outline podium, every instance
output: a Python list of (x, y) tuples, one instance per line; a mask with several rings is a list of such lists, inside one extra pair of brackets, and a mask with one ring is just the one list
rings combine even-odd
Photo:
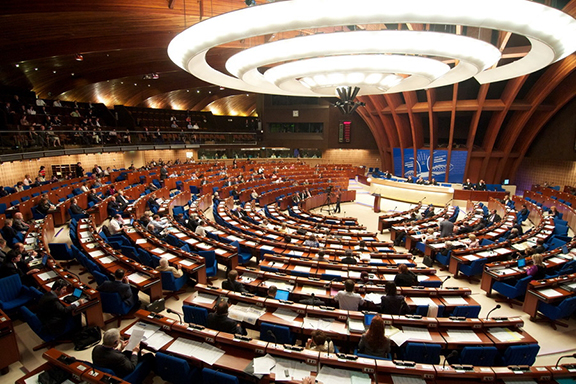
[(374, 205), (373, 209), (375, 213), (379, 213), (381, 211), (380, 209), (381, 195), (376, 193), (374, 195)]

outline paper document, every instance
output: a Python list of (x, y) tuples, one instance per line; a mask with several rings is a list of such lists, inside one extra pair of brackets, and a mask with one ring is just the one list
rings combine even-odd
[(276, 363), (275, 367), (270, 372), (275, 374), (275, 382), (284, 381), (302, 381), (306, 377), (311, 375), (310, 366), (309, 366), (303, 362), (281, 358), (279, 357), (275, 357)]
[(280, 307), (273, 314), (273, 315), (282, 319), (285, 321), (290, 322), (294, 321), (298, 316), (299, 315), (295, 312), (289, 309)]
[(217, 298), (217, 296), (204, 293), (198, 293), (198, 294), (193, 300), (193, 302), (197, 303), (212, 304)]
[(320, 294), (322, 295), (326, 294), (326, 288), (313, 286), (303, 286), (301, 290), (302, 294), (305, 294), (310, 295), (313, 293), (316, 295)]
[(111, 256), (106, 256), (108, 257), (102, 257), (98, 259), (99, 262), (103, 264), (109, 264), (115, 262), (117, 259), (115, 257)]
[(181, 260), (179, 263), (184, 266), (191, 266), (195, 263), (193, 261), (187, 260)]
[(272, 369), (276, 366), (276, 361), (271, 355), (267, 354), (264, 356), (253, 359), (254, 369), (254, 374), (258, 374), (265, 375), (270, 374)]
[(369, 301), (375, 304), (380, 304), (382, 296), (382, 294), (380, 294), (372, 292), (364, 295), (364, 300)]
[(434, 302), (431, 298), (427, 297), (411, 297), (410, 299), (417, 305), (429, 305), (434, 304)]
[(147, 275), (137, 272), (128, 276), (129, 281), (135, 284), (138, 284), (148, 280), (150, 278)]
[(210, 365), (212, 365), (226, 353), (224, 351), (209, 344), (182, 338), (178, 338), (171, 346), (167, 348), (167, 351), (175, 353), (180, 355), (192, 357), (202, 361)]
[(93, 257), (103, 256), (104, 254), (104, 252), (100, 250), (94, 250), (96, 251), (89, 252), (89, 255)]
[(42, 280), (45, 281), (56, 277), (59, 275), (55, 272), (53, 271), (49, 271), (47, 272), (38, 274), (37, 276)]
[(391, 376), (394, 384), (426, 384), (426, 381), (419, 377), (415, 376), (396, 375), (392, 374)]
[(138, 346), (143, 339), (145, 331), (145, 328), (144, 328), (140, 326), (135, 326), (132, 331), (129, 341), (126, 347), (125, 346), (125, 350), (129, 351), (133, 350), (136, 346)]
[(136, 244), (142, 244), (147, 243), (147, 239), (146, 239), (140, 238), (142, 239), (137, 239), (136, 242)]
[(156, 332), (149, 338), (147, 338), (145, 342), (148, 347), (156, 351), (160, 350), (160, 349), (173, 340), (174, 340), (174, 338), (167, 334), (163, 332)]
[(480, 259), (480, 257), (473, 255), (467, 255), (462, 258), (465, 258), (466, 260), (473, 261)]
[(512, 331), (508, 328), (500, 327), (495, 327), (493, 328), (489, 328), (488, 331), (490, 334), (502, 342), (516, 341), (520, 340), (525, 337), (516, 331)]
[(473, 330), (448, 330), (447, 333), (449, 337), (458, 341), (471, 342), (481, 342), (480, 338), (479, 338)]
[(544, 289), (538, 290), (539, 293), (547, 297), (557, 297), (562, 296), (562, 293), (554, 289), (548, 288), (549, 289)]
[(257, 321), (267, 310), (241, 302), (240, 303), (233, 305), (229, 307), (229, 318), (242, 322), (248, 323), (252, 325), (255, 325)]
[(329, 318), (323, 319), (317, 318), (305, 317), (303, 320), (303, 327), (307, 329), (329, 330), (334, 320)]
[(466, 305), (468, 304), (466, 300), (464, 298), (460, 297), (442, 297), (442, 299), (446, 304), (451, 305)]

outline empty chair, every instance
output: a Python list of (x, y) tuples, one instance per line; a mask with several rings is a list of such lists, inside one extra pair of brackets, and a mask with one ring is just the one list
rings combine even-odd
[(188, 384), (192, 383), (194, 378), (198, 373), (197, 369), (191, 368), (187, 361), (187, 360), (160, 352), (157, 352), (155, 356), (156, 360), (156, 368), (155, 373), (160, 376), (164, 380), (174, 384)]
[(435, 258), (436, 262), (437, 262), (442, 265), (442, 266), (447, 267), (450, 261), (450, 259), (452, 251), (450, 251), (452, 250), (448, 251), (446, 255), (442, 255), (440, 252), (436, 253)]
[(60, 335), (52, 335), (48, 333), (43, 330), (43, 325), (40, 321), (36, 314), (30, 311), (26, 306), (22, 306), (20, 309), (23, 319), (43, 342), (32, 349), (35, 351), (44, 348), (53, 346), (59, 343), (59, 339), (75, 329), (77, 325), (74, 318), (70, 318), (63, 333)]
[(71, 250), (66, 243), (48, 243), (49, 247), (50, 253), (54, 259), (59, 260), (70, 260), (74, 259), (74, 256)]
[(235, 376), (207, 368), (202, 369), (202, 384), (239, 384), (239, 379)]
[(513, 345), (507, 348), (502, 357), (502, 365), (506, 366), (515, 365), (526, 365), (531, 366), (535, 361), (538, 352), (541, 347), (537, 344), (527, 344), (525, 345)]
[(468, 305), (466, 306), (456, 306), (452, 312), (452, 316), (462, 317), (469, 318), (478, 318), (478, 316), (480, 312), (481, 307), (478, 305)]
[(33, 217), (34, 220), (40, 220), (45, 218), (45, 215), (41, 213), (37, 210), (38, 206), (33, 206), (32, 208), (31, 206), (31, 210)]
[(33, 287), (28, 287), (22, 284), (20, 276), (15, 274), (10, 276), (0, 279), (0, 309), (9, 314), (32, 301), (41, 297), (42, 293)]
[(481, 346), (477, 347), (467, 346), (463, 348), (461, 354), (460, 352), (459, 364), (468, 365), (472, 365), (485, 367), (492, 366), (497, 355), (498, 351), (496, 347), (490, 346)]
[(205, 259), (206, 271), (206, 273), (207, 277), (211, 277), (216, 275), (218, 271), (216, 256), (216, 255), (215, 251), (210, 250), (212, 251), (199, 251), (198, 254)]
[(513, 304), (521, 305), (524, 304), (514, 299), (525, 295), (527, 290), (528, 285), (532, 279), (532, 276), (528, 276), (523, 278), (516, 281), (515, 285), (511, 285), (504, 282), (496, 281), (493, 286), (493, 289), (502, 295), (506, 297), (506, 299), (497, 299), (496, 302), (507, 302), (512, 308)]
[(471, 262), (469, 265), (461, 264), (459, 268), (460, 272), (461, 272), (467, 277), (469, 281), (475, 280), (474, 276), (482, 273), (484, 268), (484, 266), (487, 261), (487, 259), (479, 259)]
[(539, 319), (536, 321), (544, 321), (549, 322), (554, 329), (556, 329), (557, 325), (565, 327), (569, 326), (565, 323), (558, 321), (558, 319), (565, 318), (571, 316), (576, 310), (576, 296), (564, 300), (558, 305), (554, 305), (542, 302), (539, 303), (538, 310), (544, 317), (544, 319)]
[(261, 329), (260, 336), (260, 340), (282, 344), (288, 344), (293, 345), (296, 340), (296, 335), (291, 332), (289, 328), (285, 326), (275, 325), (270, 323), (262, 322), (260, 328)]
[(253, 256), (249, 250), (242, 250), (242, 247), (237, 240), (229, 244), (237, 248), (238, 258), (238, 263), (241, 265), (247, 264)]
[(188, 323), (192, 323), (204, 326), (206, 326), (208, 311), (204, 308), (194, 306), (186, 305), (182, 306), (184, 317), (184, 322)]
[(404, 353), (404, 360), (413, 361), (417, 363), (426, 364), (439, 364), (440, 358), (441, 346), (437, 344), (417, 343), (412, 343), (408, 342), (406, 346)]

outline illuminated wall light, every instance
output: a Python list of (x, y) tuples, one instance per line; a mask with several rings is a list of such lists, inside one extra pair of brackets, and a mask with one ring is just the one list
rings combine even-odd
[(18, 64), (14, 65), (18, 68), (20, 65)]

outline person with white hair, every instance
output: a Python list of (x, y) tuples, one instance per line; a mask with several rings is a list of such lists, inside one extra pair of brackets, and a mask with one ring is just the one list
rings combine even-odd
[(124, 341), (121, 340), (120, 331), (115, 327), (104, 332), (101, 345), (96, 345), (92, 351), (92, 361), (97, 367), (110, 369), (120, 378), (124, 377), (133, 372), (140, 361), (146, 360), (148, 366), (152, 366), (154, 358), (152, 354), (145, 354), (140, 357), (140, 344), (136, 345), (132, 350), (125, 351), (124, 348), (128, 345), (128, 340)]

